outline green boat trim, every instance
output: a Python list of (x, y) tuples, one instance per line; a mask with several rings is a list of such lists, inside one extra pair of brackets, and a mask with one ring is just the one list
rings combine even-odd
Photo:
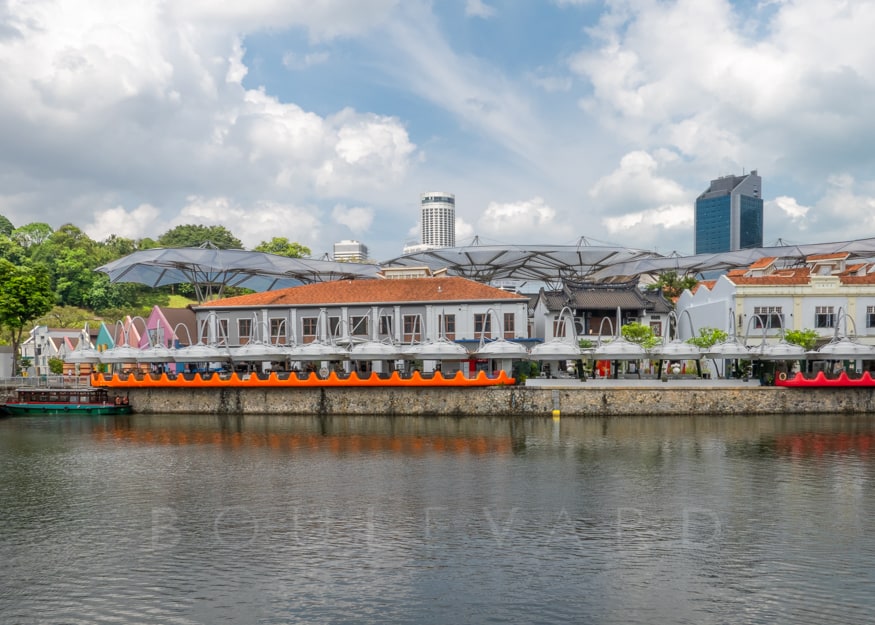
[(75, 386), (73, 387), (30, 387), (17, 389), (12, 397), (2, 404), (2, 412), (11, 415), (46, 414), (82, 414), (105, 415), (130, 414), (132, 410), (126, 397), (118, 395), (110, 397), (106, 388)]

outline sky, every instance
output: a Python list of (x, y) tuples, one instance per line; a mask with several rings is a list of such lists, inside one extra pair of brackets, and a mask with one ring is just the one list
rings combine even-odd
[(405, 244), (419, 241), (419, 197), (422, 192), (442, 191), (456, 194), (456, 245), (575, 245), (582, 241), (688, 255), (693, 253), (693, 203), (713, 178), (757, 171), (763, 180), (765, 245), (831, 242), (875, 235), (875, 0), (341, 0), (248, 0), (244, 4), (206, 0), (0, 0), (0, 212), (18, 226), (36, 222), (77, 225), (94, 239), (155, 237), (180, 224), (223, 225), (250, 248), (277, 236), (302, 243), (319, 259), (343, 239), (361, 240), (378, 262), (399, 256)]

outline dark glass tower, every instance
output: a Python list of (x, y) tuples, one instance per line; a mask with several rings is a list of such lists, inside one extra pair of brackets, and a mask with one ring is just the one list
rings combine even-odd
[(711, 181), (709, 188), (697, 198), (695, 208), (695, 254), (717, 253), (763, 246), (763, 217), (762, 182), (755, 169), (750, 174), (741, 176), (725, 176)]

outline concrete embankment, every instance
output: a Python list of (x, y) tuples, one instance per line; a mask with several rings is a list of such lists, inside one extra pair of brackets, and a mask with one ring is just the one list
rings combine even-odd
[(224, 389), (131, 389), (128, 396), (135, 412), (175, 414), (258, 414), (419, 415), (460, 416), (473, 415), (542, 416), (557, 413), (563, 416), (701, 415), (728, 414), (802, 414), (865, 413), (875, 411), (875, 388), (831, 388), (797, 389), (773, 387), (730, 381), (660, 382), (643, 380), (633, 383), (612, 380), (599, 383), (585, 383), (573, 385), (507, 386), (470, 389), (442, 388), (404, 388)]

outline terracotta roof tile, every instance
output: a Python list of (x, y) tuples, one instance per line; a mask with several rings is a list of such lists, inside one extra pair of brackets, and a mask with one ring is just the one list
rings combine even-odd
[(847, 251), (842, 253), (837, 253), (823, 254), (811, 255), (806, 258), (806, 262), (811, 262), (831, 260), (846, 260), (850, 255)]
[(749, 267), (750, 270), (762, 269), (766, 268), (775, 262), (778, 259), (775, 257), (764, 257), (751, 264)]
[(430, 278), (342, 280), (318, 283), (221, 299), (203, 304), (196, 308), (259, 307), (268, 306), (314, 306), (328, 304), (367, 305), (422, 302), (448, 302), (514, 300), (529, 301), (526, 296), (513, 293), (460, 277), (434, 277)]

